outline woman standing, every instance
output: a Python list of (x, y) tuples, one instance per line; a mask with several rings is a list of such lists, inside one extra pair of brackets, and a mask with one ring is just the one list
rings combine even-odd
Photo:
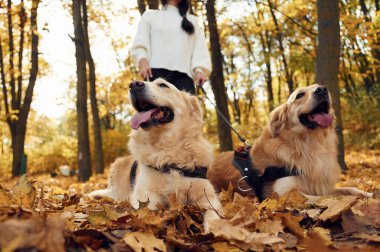
[(162, 10), (149, 10), (144, 13), (141, 18), (136, 36), (131, 50), (131, 54), (144, 79), (151, 80), (161, 77), (173, 84), (179, 89), (195, 94), (194, 80), (201, 85), (208, 77), (211, 71), (211, 61), (205, 38), (201, 31), (196, 17), (187, 13), (189, 8), (189, 4), (188, 0), (160, 0), (163, 6)]

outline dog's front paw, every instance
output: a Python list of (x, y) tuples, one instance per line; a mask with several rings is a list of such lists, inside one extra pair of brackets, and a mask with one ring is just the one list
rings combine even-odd
[(203, 224), (204, 228), (204, 232), (205, 234), (209, 234), (212, 226), (214, 222), (220, 221), (220, 217), (219, 216), (216, 212), (215, 210), (207, 210), (204, 215), (204, 220)]
[(368, 198), (373, 198), (373, 193), (369, 192), (365, 192), (365, 191), (360, 195), (363, 195)]

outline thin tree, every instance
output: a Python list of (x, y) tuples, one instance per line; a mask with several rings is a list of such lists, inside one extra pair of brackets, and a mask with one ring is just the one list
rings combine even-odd
[[(260, 42), (261, 42), (263, 56), (265, 64), (266, 69), (265, 80), (266, 78), (267, 98), (269, 111), (272, 111), (274, 108), (274, 104), (273, 83), (272, 74), (271, 55), (272, 37), (268, 30), (261, 30), (259, 33)], [(254, 16), (254, 21), (256, 25), (256, 26), (261, 28), (263, 23), (263, 12), (258, 9), (256, 18)], [(258, 8), (257, 4), (257, 0), (256, 5)]]
[(95, 66), (93, 58), (91, 53), (90, 46), (88, 31), (88, 24), (87, 5), (86, 0), (83, 0), (82, 4), (83, 18), (84, 47), (85, 47), (86, 61), (88, 65), (88, 73), (90, 94), (90, 100), (92, 116), (93, 126), (95, 157), (95, 169), (96, 173), (104, 173), (104, 160), (102, 146), (102, 139), (99, 112), (97, 101), (96, 92), (96, 83)]
[(339, 142), (338, 149), (338, 158), (342, 169), (347, 169), (344, 157), (344, 148), (342, 120), (341, 116), (340, 93), (338, 82), (340, 47), (340, 37), (339, 14), (339, 7), (338, 0), (317, 0), (318, 30), (318, 40), (316, 66), (316, 82), (325, 85), (330, 91), (333, 101), (333, 107), (335, 111), (336, 119), (336, 131), (338, 135)]
[(11, 132), (13, 161), (12, 162), (12, 175), (17, 176), (21, 175), (21, 169), (22, 157), (24, 155), (24, 148), (27, 122), (30, 110), (35, 85), (38, 72), (38, 42), (39, 44), (37, 25), (37, 19), (39, 0), (32, 0), (30, 12), (30, 26), (27, 35), (30, 40), (30, 71), (27, 85), (24, 86), (22, 75), (23, 73), (24, 45), (28, 42), (25, 39), (25, 26), (27, 17), (24, 5), (24, 1), (20, 1), (20, 23), (18, 61), (17, 68), (14, 63), (16, 50), (14, 46), (15, 45), (13, 16), (12, 9), (12, 0), (7, 0), (7, 7), (8, 41), (8, 56), (9, 60), (7, 69), (4, 62), (3, 48), (1, 42), (2, 40), (0, 36), (0, 72), (2, 85), (3, 97), (7, 123)]
[(77, 73), (77, 99), (76, 103), (77, 111), (77, 126), (78, 148), (78, 156), (79, 180), (83, 181), (87, 181), (92, 174), (91, 165), (91, 160), (89, 138), (88, 113), (87, 110), (87, 85), (86, 62), (86, 58), (85, 41), (83, 29), (83, 25), (81, 9), (82, 8), (83, 0), (73, 0), (72, 6), (74, 30), (74, 39), (76, 51), (75, 55), (76, 59)]
[[(214, 94), (217, 107), (226, 118), (230, 121), (230, 118), (228, 110), (228, 99), (224, 80), (223, 67), (223, 57), (221, 51), (221, 47), (219, 39), (219, 34), (217, 26), (215, 11), (215, 0), (208, 0), (206, 4), (206, 13), (208, 22), (208, 26), (210, 39), (211, 56), (212, 66), (212, 73), (210, 77), (211, 84), (212, 88)], [(233, 145), (232, 142), (231, 131), (229, 127), (223, 119), (218, 115), (218, 127), (219, 147), (220, 151), (232, 150)]]
[(277, 18), (274, 12), (274, 7), (271, 1), (269, 0), (268, 0), (268, 4), (271, 15), (272, 18), (275, 26), (276, 32), (276, 38), (278, 42), (282, 61), (286, 79), (290, 95), (294, 90), (293, 75), (289, 66), (285, 53), (285, 49), (283, 43), (283, 35), (278, 23)]

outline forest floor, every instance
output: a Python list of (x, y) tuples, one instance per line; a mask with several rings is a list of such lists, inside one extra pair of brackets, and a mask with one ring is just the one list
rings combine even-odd
[(348, 172), (342, 176), (338, 186), (354, 186), (364, 190), (374, 192), (374, 197), (370, 199), (351, 196), (331, 196), (323, 197), (313, 203), (307, 203), (305, 198), (294, 191), (276, 199), (269, 199), (259, 203), (256, 199), (244, 197), (226, 190), (219, 195), (226, 213), (222, 220), (210, 226), (211, 234), (204, 234), (202, 222), (202, 210), (195, 206), (182, 206), (172, 196), (169, 208), (163, 208), (157, 211), (151, 211), (146, 208), (146, 204), (141, 204), (139, 211), (132, 209), (127, 202), (115, 202), (110, 199), (92, 200), (84, 195), (93, 190), (106, 187), (107, 181), (106, 175), (95, 175), (86, 183), (79, 183), (76, 178), (60, 176), (51, 179), (49, 174), (35, 175), (14, 179), (4, 176), (0, 177), (0, 251), (12, 251), (19, 249), (46, 251), (90, 251), (94, 250), (109, 251), (189, 251), (244, 251), (248, 250), (259, 251), (372, 251), (380, 251), (380, 151), (349, 151), (347, 158)]

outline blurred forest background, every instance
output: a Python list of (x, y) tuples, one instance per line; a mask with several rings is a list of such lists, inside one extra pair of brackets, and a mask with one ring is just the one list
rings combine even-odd
[[(126, 154), (130, 119), (133, 112), (128, 100), (128, 85), (131, 80), (140, 78), (128, 52), (141, 14), (147, 9), (161, 8), (158, 0), (94, 0), (90, 1), (80, 0), (0, 0), (0, 68), (1, 72), (0, 117), (0, 171), (2, 175), (20, 175), (24, 152), (27, 156), (27, 173), (53, 172), (64, 164), (74, 169), (82, 166), (81, 180), (87, 180), (92, 171), (100, 173), (117, 157)], [(252, 141), (258, 136), (268, 119), (269, 112), (287, 99), (289, 92), (300, 86), (305, 86), (314, 83), (316, 78), (318, 39), (317, 1), (291, 0), (210, 1), (192, 1), (191, 12), (197, 15), (209, 43), (212, 56), (214, 73), (205, 85), (209, 95), (213, 94), (219, 106), (224, 105), (232, 123), (244, 136)], [(340, 46), (335, 47), (339, 54), (339, 66), (338, 81), (341, 110), (342, 128), (337, 127), (344, 137), (346, 154), (355, 151), (369, 152), (379, 156), (380, 138), (380, 4), (378, 0), (341, 0), (332, 2), (339, 8)], [(233, 137), (229, 142), (229, 135), (218, 122), (215, 110), (202, 94), (198, 94), (205, 111), (205, 131), (207, 138), (215, 144), (215, 149), (229, 149), (239, 141)], [(321, 63), (332, 55), (319, 55)], [(78, 147), (83, 155), (78, 165)]]

